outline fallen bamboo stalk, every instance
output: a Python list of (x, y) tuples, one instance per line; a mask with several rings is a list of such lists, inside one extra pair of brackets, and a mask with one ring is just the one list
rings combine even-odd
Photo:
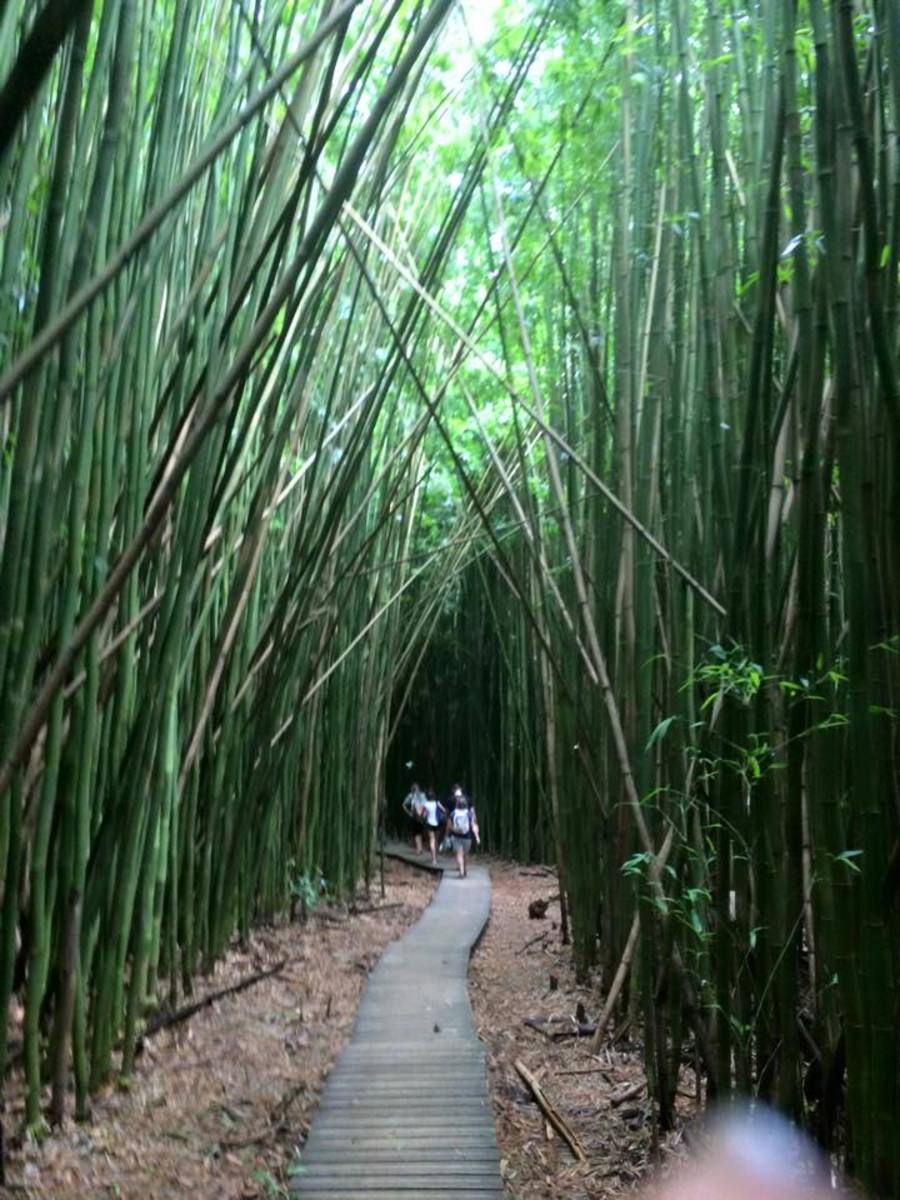
[(598, 1019), (591, 1049), (593, 1053), (597, 1051), (601, 1043), (603, 1035), (621, 991), (628, 976), (632, 960), (636, 949), (640, 927), (640, 920), (639, 913), (635, 912), (626, 945), (611, 986), (603, 1009)]
[(556, 1041), (554, 1034), (546, 1028), (544, 1024), (533, 1018), (527, 1017), (523, 1019), (523, 1025), (533, 1029), (545, 1036), (549, 1041)]
[(275, 1138), (279, 1134), (287, 1131), (288, 1127), (283, 1121), (278, 1124), (268, 1126), (264, 1129), (238, 1138), (219, 1139), (218, 1144), (221, 1149), (226, 1150), (244, 1149), (252, 1145), (263, 1145)]
[(269, 1124), (263, 1129), (239, 1138), (220, 1139), (218, 1145), (224, 1149), (241, 1149), (254, 1144), (265, 1144), (280, 1134), (291, 1131), (291, 1126), (286, 1123), (287, 1112), (297, 1097), (307, 1090), (308, 1084), (304, 1081), (289, 1088), (269, 1115)]
[(564, 1028), (550, 1035), (554, 1041), (558, 1042), (564, 1040), (586, 1037), (593, 1037), (595, 1032), (595, 1026), (587, 1023), (581, 1023), (574, 1026)]
[(564, 1070), (553, 1072), (557, 1076), (575, 1076), (599, 1074), (603, 1076), (606, 1082), (610, 1082), (610, 1071), (606, 1068), (598, 1067), (592, 1068), (584, 1068)]
[(516, 1071), (528, 1087), (535, 1101), (547, 1120), (567, 1144), (578, 1161), (585, 1163), (588, 1159), (588, 1155), (578, 1136), (544, 1094), (537, 1080), (530, 1070), (518, 1059), (515, 1063)]
[(611, 1107), (615, 1108), (629, 1100), (637, 1098), (643, 1091), (645, 1086), (644, 1080), (640, 1080), (628, 1086), (622, 1091), (609, 1097)]
[[(571, 1038), (586, 1037), (594, 1037), (596, 1026), (587, 1022), (577, 1022), (567, 1018), (552, 1017), (545, 1019), (530, 1017), (526, 1017), (521, 1021), (525, 1026), (535, 1029), (554, 1042)], [(548, 1025), (559, 1024), (559, 1029), (548, 1029)]]
[(545, 940), (550, 936), (550, 930), (546, 930), (531, 939), (522, 947), (522, 951), (529, 949), (531, 946), (540, 941)]
[[(637, 945), (640, 926), (640, 914), (637, 910), (634, 915), (631, 927), (624, 951), (608, 994), (606, 1002), (597, 1023), (595, 1034), (591, 1046), (591, 1052), (596, 1053), (600, 1046), (605, 1029), (629, 973)], [(670, 826), (656, 860), (651, 869), (651, 879), (658, 883), (674, 842), (674, 826)]]
[(146, 1039), (163, 1029), (188, 1019), (204, 1008), (227, 996), (238, 993), (282, 971), (287, 963), (286, 957), (267, 969), (255, 973), (236, 983), (212, 993), (202, 999), (183, 1006), (176, 1010), (156, 1013), (149, 1020), (137, 1044), (136, 1051), (141, 1052)]

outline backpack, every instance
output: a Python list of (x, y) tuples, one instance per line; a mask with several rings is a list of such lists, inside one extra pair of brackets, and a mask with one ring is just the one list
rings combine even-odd
[(451, 815), (451, 832), (458, 836), (468, 836), (471, 831), (471, 811), (469, 807), (464, 808), (454, 808)]

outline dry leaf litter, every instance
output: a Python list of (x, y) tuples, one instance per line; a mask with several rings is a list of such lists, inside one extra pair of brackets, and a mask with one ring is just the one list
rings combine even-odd
[[(655, 1157), (664, 1163), (685, 1153), (681, 1127), (665, 1138), (654, 1155), (651, 1112), (647, 1101), (640, 1044), (623, 1037), (611, 1046), (612, 1032), (598, 1055), (591, 1054), (590, 1037), (576, 1037), (578, 1003), (585, 1009), (584, 1025), (593, 1024), (603, 1003), (597, 979), (584, 986), (576, 985), (569, 947), (560, 946), (558, 888), (555, 876), (549, 869), (524, 868), (492, 860), (492, 909), (490, 922), (471, 962), (470, 990), (478, 1032), (485, 1046), (506, 1193), (513, 1200), (591, 1200), (621, 1195), (645, 1180)], [(539, 1081), (542, 1092), (567, 1123), (586, 1151), (587, 1161), (580, 1164), (545, 1119), (514, 1065), (520, 1060)], [(678, 1101), (680, 1119), (695, 1112), (693, 1072), (682, 1070)], [(529, 919), (529, 905), (536, 900), (550, 901), (543, 920)], [(523, 1023), (527, 1017), (544, 1028), (544, 1033)]]
[[(399, 863), (387, 862), (385, 900), (376, 884), (347, 908), (318, 907), (307, 921), (255, 929), (248, 948), (230, 952), (210, 977), (198, 981), (194, 999), (218, 991), (286, 958), (284, 970), (148, 1039), (127, 1092), (112, 1087), (94, 1099), (92, 1121), (79, 1126), (73, 1122), (41, 1143), (12, 1146), (7, 1162), (7, 1194), (53, 1200), (255, 1200), (283, 1196), (294, 1151), (307, 1129), (323, 1082), (350, 1033), (366, 977), (385, 946), (416, 921), (434, 893), (434, 877)], [(19, 1087), (8, 1100), (4, 1124), (10, 1133), (22, 1124), (23, 1105), (19, 1080)]]

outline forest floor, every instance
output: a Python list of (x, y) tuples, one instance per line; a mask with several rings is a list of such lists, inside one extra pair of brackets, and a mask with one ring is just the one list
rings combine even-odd
[[(415, 921), (431, 899), (437, 878), (388, 860), (384, 902), (376, 881), (368, 898), (361, 892), (351, 907), (316, 907), (308, 921), (257, 928), (246, 950), (233, 950), (196, 989), (196, 1000), (286, 959), (283, 970), (147, 1040), (127, 1092), (113, 1087), (95, 1099), (90, 1123), (72, 1124), (38, 1144), (11, 1145), (7, 1160), (7, 1194), (45, 1200), (269, 1200), (286, 1195), (286, 1182), (297, 1141), (307, 1129), (321, 1086), (351, 1031), (366, 977), (384, 948)], [(9, 1131), (22, 1124), (22, 1096), (14, 1093), (7, 1101), (5, 1124)]]
[[(309, 1126), (323, 1082), (351, 1032), (366, 976), (384, 948), (416, 920), (433, 895), (436, 878), (400, 863), (387, 862), (385, 901), (376, 886), (348, 907), (318, 907), (307, 921), (257, 928), (247, 949), (234, 949), (196, 989), (197, 1000), (285, 960), (283, 970), (147, 1039), (128, 1090), (113, 1086), (95, 1099), (90, 1123), (67, 1125), (41, 1143), (10, 1141), (5, 1194), (36, 1200), (274, 1200), (285, 1195), (295, 1150)], [(485, 1045), (504, 1177), (509, 1200), (596, 1200), (629, 1191), (648, 1174), (653, 1156), (640, 1044), (622, 1039), (591, 1056), (590, 1039), (572, 1036), (579, 1002), (589, 1023), (598, 1013), (599, 989), (575, 984), (570, 949), (559, 945), (559, 902), (551, 902), (544, 920), (529, 919), (528, 904), (557, 892), (554, 874), (492, 860), (492, 918), (471, 962), (470, 988), (477, 1028)], [(537, 1077), (546, 1096), (578, 1135), (588, 1155), (580, 1165), (546, 1122), (514, 1066), (520, 1060)], [(22, 1124), (23, 1102), (20, 1080), (7, 1097), (5, 1124), (9, 1132)], [(680, 1130), (662, 1146), (663, 1159), (684, 1153)], [(678, 1100), (686, 1116), (695, 1106), (686, 1096)], [(544, 1033), (523, 1023), (527, 1017), (543, 1027)]]
[[(529, 918), (529, 903), (549, 899), (559, 892), (555, 874), (547, 870), (491, 861), (492, 911), (488, 928), (472, 959), (470, 990), (478, 1032), (486, 1047), (499, 1146), (507, 1194), (513, 1200), (598, 1200), (630, 1191), (652, 1171), (655, 1160), (663, 1168), (686, 1153), (681, 1125), (653, 1149), (651, 1111), (647, 1101), (641, 1044), (626, 1031), (613, 1043), (611, 1029), (598, 1055), (591, 1054), (590, 1037), (577, 1037), (579, 1004), (585, 1009), (580, 1023), (588, 1028), (597, 1018), (602, 994), (595, 980), (582, 987), (575, 980), (570, 947), (560, 946), (558, 901), (551, 901), (543, 919)], [(518, 1060), (536, 1077), (545, 1096), (581, 1142), (588, 1160), (580, 1164), (543, 1116), (515, 1067)], [(696, 1110), (692, 1072), (683, 1072), (677, 1101), (680, 1120), (688, 1120)], [(523, 1023), (528, 1019), (544, 1031)]]

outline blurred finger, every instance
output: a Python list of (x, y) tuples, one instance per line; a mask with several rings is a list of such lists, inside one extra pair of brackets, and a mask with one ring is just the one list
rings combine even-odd
[(831, 1185), (827, 1165), (811, 1142), (780, 1116), (762, 1106), (732, 1112), (714, 1119), (709, 1128), (705, 1149), (700, 1151), (695, 1161), (652, 1189), (648, 1200), (827, 1200), (833, 1200), (836, 1194)]

